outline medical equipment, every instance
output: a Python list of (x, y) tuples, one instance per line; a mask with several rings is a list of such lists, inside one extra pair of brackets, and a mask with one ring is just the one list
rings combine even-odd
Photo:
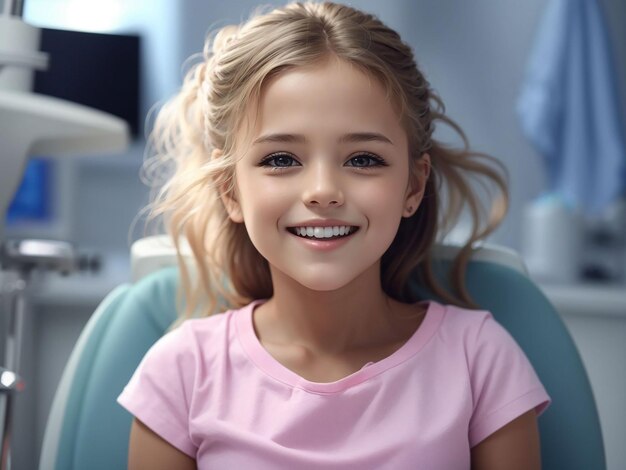
[(9, 318), (9, 329), (5, 344), (5, 368), (0, 369), (0, 446), (0, 470), (9, 469), (11, 465), (10, 454), (11, 417), (13, 395), (23, 387), (23, 381), (19, 376), (19, 362), (22, 343), (24, 316), (27, 312), (25, 295), (31, 275), (38, 270), (47, 269), (67, 273), (77, 270), (80, 264), (76, 249), (68, 243), (45, 240), (5, 240), (4, 233), (5, 214), (22, 177), (29, 155), (62, 156), (121, 152), (127, 148), (130, 134), (128, 125), (121, 119), (87, 107), (31, 92), (33, 81), (33, 71), (47, 69), (48, 57), (39, 51), (40, 29), (27, 24), (22, 19), (24, 1), (5, 0), (0, 20), (0, 141), (2, 145), (0, 150), (0, 296), (7, 309), (1, 313)]

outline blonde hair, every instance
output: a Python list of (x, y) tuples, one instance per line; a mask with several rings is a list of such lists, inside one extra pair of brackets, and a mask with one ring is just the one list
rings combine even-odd
[[(494, 163), (506, 174), (504, 167), (492, 156), (470, 151), (466, 136), (456, 123), (446, 116), (444, 105), (417, 67), (410, 47), (376, 17), (347, 6), (333, 3), (298, 2), (264, 13), (258, 9), (245, 24), (221, 28), (213, 39), (207, 38), (201, 60), (187, 72), (180, 92), (164, 105), (158, 114), (149, 141), (155, 153), (144, 162), (145, 175), (167, 175), (166, 180), (152, 179), (154, 201), (148, 206), (150, 222), (160, 217), (177, 250), (181, 281), (179, 318), (169, 329), (175, 328), (201, 308), (200, 316), (246, 305), (252, 300), (272, 297), (273, 290), (268, 263), (253, 246), (244, 225), (231, 222), (219, 195), (220, 188), (234, 191), (235, 138), (250, 104), (258, 102), (262, 86), (271, 77), (297, 67), (313, 64), (334, 55), (378, 79), (397, 108), (408, 136), (411, 177), (416, 178), (416, 163), (426, 151), (431, 156), (432, 168), (419, 209), (411, 217), (402, 219), (396, 237), (381, 259), (382, 286), (387, 295), (404, 302), (414, 302), (407, 282), (415, 270), (422, 283), (447, 302), (471, 308), (476, 307), (465, 286), (464, 273), (475, 243), (492, 233), (505, 216), (509, 204), (505, 179), (487, 163)], [(472, 233), (454, 261), (451, 273), (452, 294), (440, 286), (433, 273), (431, 252), (438, 235), (445, 236), (456, 224), (466, 203), (472, 219)], [(469, 179), (472, 175), (486, 179), (499, 189), (501, 195), (493, 201), (488, 219)], [(432, 138), (436, 120), (449, 124), (461, 137), (465, 146), (460, 149), (450, 148)], [(188, 268), (181, 252), (181, 238), (186, 240), (193, 255), (193, 269)], [(221, 149), (219, 158), (211, 158), (212, 149)]]

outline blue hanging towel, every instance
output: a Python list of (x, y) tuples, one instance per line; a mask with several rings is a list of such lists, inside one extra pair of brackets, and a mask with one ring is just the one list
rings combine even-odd
[(524, 133), (544, 160), (547, 172), (549, 191), (558, 195), (587, 216), (596, 216), (613, 201), (626, 193), (626, 156), (615, 74), (605, 21), (596, 0), (550, 0), (538, 29), (538, 35), (530, 56), (525, 79), (516, 109)]

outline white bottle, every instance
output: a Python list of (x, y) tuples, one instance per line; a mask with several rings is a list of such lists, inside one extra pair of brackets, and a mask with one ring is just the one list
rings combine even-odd
[(583, 227), (582, 220), (578, 212), (561, 197), (555, 194), (548, 194), (537, 199), (528, 204), (524, 210), (522, 248), (522, 253), (532, 278), (537, 281), (558, 284), (571, 284), (579, 281), (580, 271), (581, 250), (583, 245)]

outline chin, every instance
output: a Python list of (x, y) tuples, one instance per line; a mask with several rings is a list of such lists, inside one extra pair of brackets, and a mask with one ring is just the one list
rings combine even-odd
[(347, 284), (334, 284), (326, 282), (322, 282), (320, 283), (301, 283), (303, 286), (312, 291), (323, 292), (330, 292), (338, 290), (345, 286)]
[(320, 265), (307, 267), (300, 267), (304, 269), (294, 269), (295, 266), (284, 266), (284, 270), (277, 266), (274, 266), (275, 270), (272, 276), (274, 282), (294, 282), (311, 291), (326, 292), (337, 291), (359, 280), (369, 269), (363, 266), (344, 266), (345, 270), (331, 264)]
[(356, 277), (341, 277), (336, 275), (336, 272), (335, 275), (331, 275), (310, 277), (293, 277), (293, 279), (304, 287), (313, 291), (328, 292), (338, 290), (346, 286), (353, 281)]

